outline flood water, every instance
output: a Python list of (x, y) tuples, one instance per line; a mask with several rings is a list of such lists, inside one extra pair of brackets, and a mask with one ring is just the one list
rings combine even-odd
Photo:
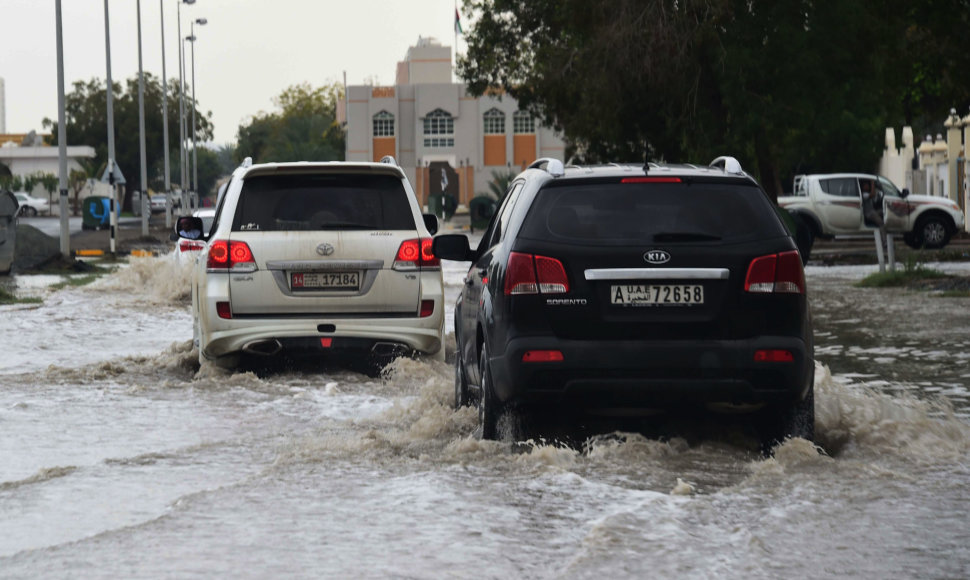
[[(790, 440), (766, 460), (743, 431), (657, 439), (622, 432), (592, 438), (580, 450), (549, 443), (517, 446), (475, 439), (476, 411), (454, 411), (452, 366), (427, 360), (399, 360), (383, 380), (339, 370), (294, 371), (262, 377), (200, 368), (192, 344), (186, 274), (165, 257), (132, 259), (131, 266), (89, 285), (52, 291), (43, 277), (17, 277), (17, 294), (42, 296), (44, 304), (0, 306), (0, 578), (264, 578), (268, 577), (341, 578), (962, 578), (970, 576), (970, 367), (970, 300), (892, 289), (861, 289), (851, 286), (873, 268), (809, 266), (807, 276), (815, 319), (817, 434), (821, 452), (804, 440)], [(464, 274), (463, 264), (445, 263), (449, 296), (456, 297)], [(970, 263), (939, 265), (968, 274)]]

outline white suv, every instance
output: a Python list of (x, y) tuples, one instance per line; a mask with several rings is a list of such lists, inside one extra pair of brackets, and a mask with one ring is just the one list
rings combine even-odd
[(778, 204), (807, 225), (812, 238), (829, 238), (839, 235), (852, 235), (870, 233), (874, 226), (866, 221), (863, 214), (860, 181), (874, 183), (878, 196), (883, 199), (881, 210), (887, 232), (902, 234), (905, 242), (912, 247), (943, 248), (952, 236), (965, 228), (964, 215), (956, 203), (946, 198), (921, 195), (910, 195), (908, 189), (898, 190), (894, 184), (884, 177), (870, 174), (842, 173), (801, 175), (795, 177), (794, 193), (778, 198)]
[(435, 216), (422, 216), (413, 191), (402, 169), (389, 157), (380, 163), (310, 162), (253, 165), (248, 161), (238, 168), (218, 204), (211, 230), (205, 236), (200, 217), (182, 217), (176, 224), (176, 234), (183, 238), (204, 240), (192, 279), (194, 334), (201, 358), (229, 368), (238, 365), (243, 354), (252, 360), (278, 360), (302, 355), (347, 363), (364, 361), (368, 370), (376, 370), (397, 356), (412, 354), (433, 355), (443, 361), (444, 308), (441, 264), (431, 253), (431, 238), (438, 226)]

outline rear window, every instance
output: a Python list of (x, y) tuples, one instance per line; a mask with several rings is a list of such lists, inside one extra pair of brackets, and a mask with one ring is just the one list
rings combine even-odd
[(860, 197), (860, 192), (856, 178), (833, 178), (831, 179), (820, 179), (819, 182), (820, 189), (827, 194), (836, 196), (856, 198)]
[(389, 175), (331, 174), (326, 175), (278, 174), (274, 175), (258, 175), (246, 179), (243, 184), (233, 224), (233, 231), (287, 231), (342, 230), (412, 230), (416, 228), (406, 191), (400, 179)]
[(526, 218), (521, 236), (529, 238), (612, 244), (671, 242), (684, 241), (724, 241), (731, 242), (787, 235), (766, 196), (756, 187), (716, 183), (695, 182), (687, 184), (622, 184), (613, 182), (569, 185), (549, 188), (540, 191)]

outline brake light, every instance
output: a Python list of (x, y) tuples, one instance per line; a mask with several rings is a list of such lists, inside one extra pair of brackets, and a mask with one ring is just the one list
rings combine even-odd
[(793, 353), (787, 350), (777, 349), (766, 349), (754, 351), (754, 362), (794, 362), (794, 357)]
[(224, 240), (218, 240), (211, 243), (207, 261), (207, 270), (219, 271), (232, 269), (236, 271), (256, 271), (255, 257), (247, 243), (240, 241), (228, 242)]
[(509, 258), (506, 274), (504, 291), (506, 295), (529, 294), (563, 294), (569, 291), (568, 277), (561, 261), (553, 258), (516, 252), (511, 252)]
[(623, 178), (621, 181), (622, 184), (637, 183), (680, 183), (682, 182), (681, 178), (675, 177), (630, 177), (628, 178)]
[(403, 271), (410, 270), (433, 270), (440, 269), (440, 259), (434, 256), (432, 249), (432, 238), (417, 238), (403, 241), (400, 245), (391, 269)]
[(805, 289), (804, 272), (798, 251), (790, 251), (777, 254), (762, 256), (753, 260), (749, 266), (745, 281), (745, 291), (752, 293), (784, 293), (803, 294)]

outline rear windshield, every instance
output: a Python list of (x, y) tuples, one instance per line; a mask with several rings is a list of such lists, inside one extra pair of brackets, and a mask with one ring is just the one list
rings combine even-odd
[(521, 235), (528, 238), (613, 244), (689, 241), (723, 241), (732, 242), (787, 235), (766, 196), (756, 187), (717, 183), (694, 182), (687, 184), (625, 184), (607, 183), (574, 184), (547, 188), (540, 191), (526, 218)]
[(233, 231), (370, 230), (412, 230), (416, 228), (406, 191), (400, 179), (389, 175), (332, 174), (328, 175), (255, 175), (244, 180), (233, 224)]

